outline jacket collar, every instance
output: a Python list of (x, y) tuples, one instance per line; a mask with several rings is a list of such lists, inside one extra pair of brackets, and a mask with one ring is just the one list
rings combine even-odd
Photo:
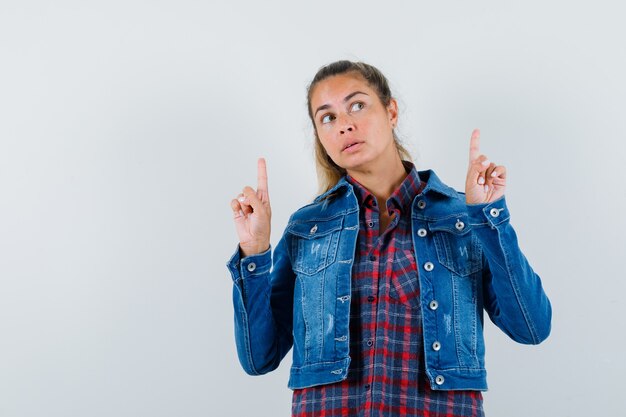
[[(458, 194), (457, 191), (443, 183), (435, 173), (433, 170), (425, 170), (421, 171), (418, 171), (419, 178), (427, 183), (422, 192), (424, 194), (431, 191), (452, 198), (457, 198)], [(315, 198), (314, 202), (318, 202), (324, 200), (334, 194), (343, 194), (348, 191), (353, 192), (351, 184), (347, 180), (344, 175), (332, 188)]]

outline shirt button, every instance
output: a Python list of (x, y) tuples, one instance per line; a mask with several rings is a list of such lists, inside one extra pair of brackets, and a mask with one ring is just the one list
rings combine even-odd
[(317, 224), (313, 226), (310, 230), (310, 234), (315, 234), (318, 229), (318, 228)]
[(374, 224), (372, 221), (368, 221), (367, 224), (367, 225), (369, 228), (373, 228)]
[(420, 209), (424, 209), (426, 205), (426, 202), (423, 200), (419, 200), (417, 204), (417, 207)]
[(373, 345), (373, 341), (372, 340), (368, 340), (367, 342), (367, 346), (371, 346), (370, 347)]
[(418, 233), (419, 238), (420, 237), (424, 237), (428, 234), (427, 233), (426, 229), (422, 228), (420, 228), (417, 233)]
[(253, 272), (256, 268), (256, 264), (253, 262), (252, 262), (247, 265), (247, 268), (249, 272)]
[(429, 304), (429, 308), (432, 310), (436, 310), (438, 307), (438, 302), (436, 300), (432, 300)]
[(374, 262), (375, 260), (376, 262), (376, 257), (375, 255), (371, 255), (370, 257), (370, 261)]
[(460, 221), (457, 221), (455, 225), (456, 229), (460, 231), (464, 229), (465, 225), (462, 221), (458, 220)]
[(435, 383), (438, 385), (442, 385), (445, 381), (445, 378), (441, 375), (437, 375), (435, 379)]
[(490, 215), (493, 217), (498, 217), (500, 213), (500, 212), (501, 211), (496, 208), (492, 208), (490, 211)]
[(434, 268), (434, 264), (431, 262), (426, 262), (424, 265), (424, 269), (429, 272), (433, 270)]
[(436, 341), (432, 344), (432, 349), (435, 351), (439, 351), (441, 347), (441, 346), (440, 342)]
[(369, 390), (371, 386), (369, 385), (371, 384), (367, 384), (363, 387), (367, 390)]
[(373, 302), (375, 300), (375, 296), (370, 295), (370, 296), (367, 297), (367, 299), (369, 302)]

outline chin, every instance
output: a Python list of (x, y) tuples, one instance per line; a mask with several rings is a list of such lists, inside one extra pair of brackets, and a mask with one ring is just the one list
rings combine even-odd
[(355, 158), (352, 160), (346, 161), (342, 161), (342, 163), (337, 165), (347, 171), (350, 170), (359, 170), (359, 169), (364, 167), (368, 162), (367, 160), (363, 160), (362, 158)]

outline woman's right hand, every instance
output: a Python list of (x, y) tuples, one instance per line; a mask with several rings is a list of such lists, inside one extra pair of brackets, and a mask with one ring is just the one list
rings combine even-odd
[(264, 252), (269, 248), (270, 244), (271, 214), (271, 210), (268, 191), (266, 163), (263, 158), (259, 158), (257, 172), (258, 182), (257, 191), (247, 185), (242, 191), (237, 198), (231, 201), (231, 207), (233, 211), (236, 230), (240, 241), (240, 248), (244, 257)]

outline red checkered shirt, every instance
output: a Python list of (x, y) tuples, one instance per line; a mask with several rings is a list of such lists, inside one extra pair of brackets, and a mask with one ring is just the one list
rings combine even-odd
[(383, 234), (379, 233), (379, 210), (376, 198), (355, 180), (348, 176), (360, 205), (360, 227), (352, 274), (352, 290), (350, 320), (350, 355), (352, 359), (346, 379), (336, 383), (293, 390), (292, 417), (324, 417), (343, 416), (356, 417), (443, 416), (447, 417), (484, 416), (481, 391), (443, 391), (431, 390), (425, 371), (418, 275), (411, 235), (411, 203), (424, 186), (412, 164), (404, 162), (408, 175), (386, 202), (386, 208), (393, 217)]

